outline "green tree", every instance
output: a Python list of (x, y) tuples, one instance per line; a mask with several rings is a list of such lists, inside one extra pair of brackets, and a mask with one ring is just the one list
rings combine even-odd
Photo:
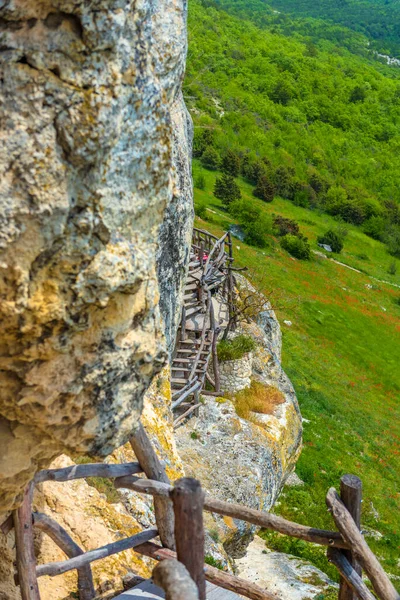
[(218, 170), (220, 163), (220, 157), (216, 149), (211, 146), (207, 146), (202, 154), (200, 159), (202, 166), (210, 170)]
[(256, 187), (253, 191), (253, 195), (258, 198), (266, 202), (272, 202), (274, 198), (275, 194), (275, 187), (272, 183), (267, 176), (264, 175), (259, 177), (258, 182)]
[(214, 194), (217, 198), (221, 200), (225, 207), (229, 207), (232, 202), (241, 198), (241, 192), (239, 187), (235, 181), (233, 177), (227, 174), (223, 174), (221, 177), (216, 179), (214, 189)]
[(223, 156), (221, 162), (221, 169), (223, 172), (235, 177), (239, 174), (240, 168), (240, 159), (238, 155), (232, 150), (228, 149), (226, 153)]

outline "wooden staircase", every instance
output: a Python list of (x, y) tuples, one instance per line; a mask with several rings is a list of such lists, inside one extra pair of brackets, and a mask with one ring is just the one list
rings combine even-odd
[[(202, 230), (194, 229), (187, 279), (184, 290), (181, 323), (178, 331), (171, 369), (172, 408), (178, 413), (174, 423), (176, 427), (198, 409), (200, 392), (212, 394), (220, 393), (216, 347), (219, 332), (228, 325), (230, 315), (234, 309), (234, 299), (232, 269), (232, 244), (229, 232), (220, 238)], [(212, 360), (213, 365), (214, 379), (208, 371)], [(207, 380), (211, 386), (215, 391), (205, 389)]]

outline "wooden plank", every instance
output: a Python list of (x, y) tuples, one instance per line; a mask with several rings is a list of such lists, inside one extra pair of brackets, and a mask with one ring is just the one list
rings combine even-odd
[(93, 477), (114, 478), (142, 472), (143, 470), (137, 461), (132, 463), (118, 464), (96, 463), (80, 464), (58, 469), (50, 469), (39, 471), (35, 476), (34, 480), (35, 484), (41, 483), (47, 481), (64, 482), (82, 478)]
[(199, 600), (206, 600), (206, 583), (204, 571), (204, 562), (205, 558), (204, 551), (204, 535), (203, 514), (204, 494), (200, 482), (193, 478), (184, 477), (176, 481), (171, 495), (175, 517), (175, 534), (177, 557), (180, 562), (184, 564), (193, 580), (197, 586), (199, 594)]
[(173, 559), (168, 559), (157, 564), (153, 571), (153, 576), (155, 584), (161, 587), (165, 592), (165, 596), (166, 600), (199, 600), (199, 593), (196, 585), (185, 566), (177, 560)]
[[(350, 589), (354, 593), (356, 598), (360, 598), (362, 600), (375, 600), (375, 596), (370, 592), (360, 576), (345, 556), (343, 551), (333, 548), (328, 548), (327, 552), (328, 560), (333, 564), (334, 564)], [(342, 588), (338, 591), (340, 592)]]
[[(33, 526), (46, 533), (69, 558), (80, 556), (84, 554), (83, 550), (78, 546), (65, 530), (59, 524), (46, 514), (40, 513), (33, 513)], [(87, 564), (78, 569), (78, 586), (79, 600), (91, 600), (95, 598), (96, 594), (94, 587), (90, 564)]]
[[(129, 441), (132, 448), (143, 470), (148, 478), (164, 483), (169, 484), (169, 480), (164, 467), (158, 457), (141, 423), (135, 433)], [(175, 549), (174, 529), (174, 515), (173, 508), (169, 500), (165, 498), (154, 498), (154, 507), (156, 522), (162, 544), (168, 548)]]
[(21, 596), (22, 600), (40, 600), (36, 571), (36, 560), (34, 550), (34, 546), (32, 516), (32, 503), (34, 484), (32, 480), (26, 488), (24, 492), (23, 502), (19, 508), (13, 512), (13, 516), (15, 532), (16, 550), (16, 562)]
[[(200, 381), (196, 381), (193, 385), (193, 386), (186, 390), (183, 394), (179, 396), (179, 398), (172, 403), (171, 408), (173, 410), (179, 406), (187, 397), (194, 393), (202, 387), (202, 382)], [(181, 381), (185, 382), (187, 380), (179, 380), (175, 379), (172, 381), (176, 382)]]
[[(361, 506), (362, 492), (362, 483), (360, 479), (353, 475), (345, 475), (341, 479), (340, 494), (342, 501), (351, 515), (358, 529), (360, 529)], [(348, 584), (346, 577), (342, 576), (340, 582), (340, 587), (338, 596), (339, 600), (357, 600), (357, 595), (352, 586)], [(361, 568), (352, 554), (350, 550), (346, 550), (343, 554), (352, 567), (361, 578), (362, 571)]]
[[(206, 580), (213, 583), (218, 587), (228, 590), (254, 600), (281, 600), (275, 594), (264, 589), (253, 583), (241, 579), (233, 575), (227, 573), (209, 565), (205, 564), (204, 569)], [(150, 542), (136, 547), (134, 551), (159, 561), (165, 560), (169, 558), (176, 558), (176, 553), (168, 549), (162, 547)]]
[[(65, 561), (55, 562), (43, 565), (39, 565), (36, 569), (36, 576), (41, 577), (46, 575), (53, 576), (59, 575), (68, 571), (75, 569), (79, 569), (90, 563), (123, 551), (134, 548), (158, 536), (158, 531), (153, 528), (141, 532), (135, 535), (106, 545), (102, 547), (85, 553)], [(34, 600), (30, 596), (27, 600)]]
[(399, 600), (400, 596), (397, 592), (384, 570), (364, 539), (352, 517), (344, 505), (334, 488), (330, 488), (326, 498), (326, 502), (331, 513), (340, 532), (349, 545), (355, 557), (367, 573), (376, 594), (382, 600)]
[(176, 419), (173, 423), (174, 428), (178, 426), (181, 423), (189, 416), (201, 406), (201, 402), (197, 404), (193, 405), (184, 412), (180, 417)]

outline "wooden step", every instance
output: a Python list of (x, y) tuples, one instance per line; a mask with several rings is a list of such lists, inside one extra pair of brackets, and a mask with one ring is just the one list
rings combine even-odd
[[(177, 352), (180, 353), (197, 355), (198, 353), (198, 351), (194, 350), (178, 349)], [(209, 351), (207, 350), (202, 350), (200, 354), (209, 354)], [(176, 356), (175, 355), (174, 360), (178, 360), (178, 357)]]
[[(173, 364), (176, 362), (189, 363), (193, 362), (194, 359), (182, 357), (183, 358), (179, 358), (175, 357), (173, 360)], [(199, 360), (199, 364), (205, 363), (205, 361), (203, 360)]]
[[(188, 372), (190, 373), (192, 369), (188, 367), (171, 367), (171, 371), (177, 371)], [(195, 373), (204, 373), (204, 369), (196, 369)]]
[(196, 290), (200, 287), (198, 283), (186, 283), (185, 288), (185, 292), (188, 291), (192, 290)]

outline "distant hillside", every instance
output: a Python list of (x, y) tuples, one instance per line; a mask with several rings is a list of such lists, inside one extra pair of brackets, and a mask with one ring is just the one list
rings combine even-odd
[(237, 10), (245, 10), (249, 14), (260, 16), (272, 8), (286, 14), (304, 18), (311, 22), (312, 18), (322, 19), (328, 22), (333, 23), (363, 34), (371, 41), (371, 46), (380, 52), (394, 56), (400, 57), (400, 3), (396, 0), (320, 0), (316, 2), (312, 0), (261, 0), (252, 0), (248, 2), (244, 0), (216, 0), (222, 7)]
[[(325, 211), (364, 228), (369, 234), (390, 244), (392, 253), (400, 255), (400, 165), (398, 159), (400, 144), (400, 70), (374, 66), (361, 57), (334, 45), (318, 47), (303, 35), (288, 37), (269, 28), (260, 30), (251, 22), (231, 16), (208, 1), (192, 0), (190, 15), (190, 49), (184, 92), (195, 121), (195, 155), (207, 166), (219, 161), (228, 148), (237, 154), (242, 174), (251, 182), (257, 184), (257, 172), (261, 168), (279, 195), (303, 206)], [(259, 6), (259, 0), (254, 0), (246, 10)]]

